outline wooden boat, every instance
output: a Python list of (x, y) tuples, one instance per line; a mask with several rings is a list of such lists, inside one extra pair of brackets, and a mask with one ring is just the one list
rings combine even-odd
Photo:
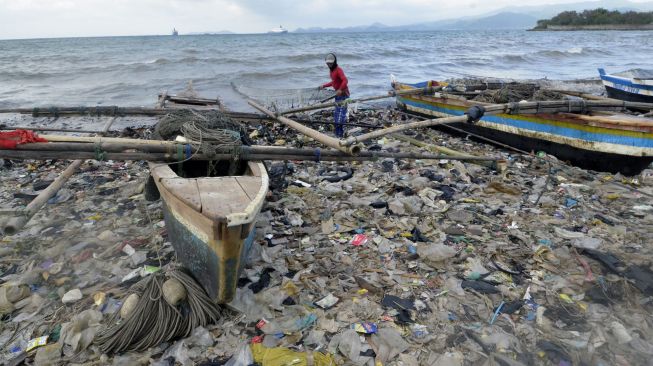
[(163, 201), (164, 218), (169, 238), (182, 265), (188, 269), (216, 303), (226, 303), (232, 300), (236, 290), (238, 280), (255, 237), (255, 219), (261, 208), (267, 194), (269, 181), (266, 169), (262, 162), (250, 161), (241, 165), (236, 174), (226, 175), (235, 170), (230, 161), (219, 161), (216, 176), (205, 176), (208, 162), (197, 161), (193, 160), (176, 165), (149, 163), (151, 175)]
[(613, 74), (607, 74), (603, 68), (598, 68), (600, 77), (608, 95), (611, 98), (629, 101), (640, 102), (653, 103), (653, 70), (648, 70), (636, 69)]
[[(508, 114), (486, 115), (477, 123), (456, 123), (451, 126), (527, 151), (544, 151), (555, 156), (559, 159), (587, 169), (622, 173), (628, 175), (633, 175), (639, 173), (653, 162), (653, 118), (639, 117), (609, 112), (595, 112), (591, 114), (560, 113), (550, 114)], [(418, 94), (397, 96), (396, 101), (399, 108), (420, 115), (432, 117), (446, 117), (462, 115), (470, 106), (489, 104), (469, 100), (465, 92), (458, 94), (437, 92), (428, 95)], [(413, 84), (394, 82), (393, 87), (397, 90), (405, 90), (430, 86), (447, 86), (447, 83), (432, 81)]]

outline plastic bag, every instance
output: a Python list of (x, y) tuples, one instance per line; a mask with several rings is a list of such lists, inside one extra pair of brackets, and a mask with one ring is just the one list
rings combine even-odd
[(392, 328), (383, 328), (378, 330), (377, 334), (372, 335), (371, 340), (370, 340), (377, 354), (376, 360), (381, 362), (383, 364), (393, 359), (410, 347), (398, 331)]
[(445, 260), (454, 257), (456, 254), (456, 250), (453, 248), (439, 243), (437, 244), (432, 244), (428, 246), (424, 247), (419, 246), (417, 251), (419, 256), (431, 264), (436, 265)]
[[(295, 352), (286, 348), (281, 347), (277, 348), (266, 348), (260, 344), (253, 344), (251, 347), (251, 355), (252, 353), (255, 361), (263, 366), (284, 366), (288, 365), (299, 366), (309, 366), (308, 360), (312, 358), (311, 366), (330, 366), (335, 365), (335, 361), (330, 354), (325, 354), (318, 352)], [(228, 362), (225, 366), (229, 366)]]
[(251, 349), (247, 343), (242, 343), (238, 348), (231, 359), (224, 366), (248, 366), (254, 363), (254, 360)]

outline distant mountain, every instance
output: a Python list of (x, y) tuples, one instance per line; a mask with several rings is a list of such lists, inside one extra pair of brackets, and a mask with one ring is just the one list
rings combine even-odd
[(293, 32), (300, 33), (335, 32), (376, 32), (409, 31), (452, 30), (479, 30), (486, 29), (490, 30), (521, 29), (529, 29), (535, 26), (537, 20), (550, 18), (563, 11), (594, 9), (601, 7), (611, 10), (630, 11), (653, 11), (653, 1), (649, 2), (638, 3), (625, 0), (602, 0), (600, 1), (586, 1), (574, 3), (525, 6), (510, 6), (477, 16), (472, 16), (454, 19), (448, 19), (397, 26), (389, 26), (379, 23), (368, 25), (339, 28), (322, 28), (318, 27), (306, 28), (299, 28)]
[(491, 29), (495, 30), (518, 29), (529, 29), (535, 25), (538, 19), (533, 16), (525, 14), (512, 12), (504, 12), (493, 15), (475, 19), (461, 20), (448, 24), (441, 24), (438, 29), (464, 30), (478, 30)]
[(340, 32), (364, 32), (387, 31), (391, 27), (378, 22), (370, 25), (360, 26), (355, 26), (340, 28), (327, 28), (317, 27), (303, 28), (299, 28), (294, 31), (296, 33), (314, 33), (333, 32), (331, 33)]
[(360, 26), (340, 28), (299, 28), (294, 32), (301, 33), (330, 32), (381, 32), (404, 31), (456, 30), (498, 29), (529, 29), (535, 26), (538, 19), (530, 15), (511, 12), (504, 12), (484, 17), (470, 17), (412, 24), (400, 26), (389, 26), (377, 23), (367, 26)]

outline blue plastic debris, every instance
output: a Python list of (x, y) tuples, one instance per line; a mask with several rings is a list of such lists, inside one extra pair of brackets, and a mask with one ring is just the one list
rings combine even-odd
[(571, 208), (577, 205), (578, 203), (578, 201), (574, 199), (568, 197), (567, 199), (566, 197), (565, 205), (567, 208)]
[(491, 325), (493, 324), (500, 313), (505, 303), (502, 301), (499, 306), (498, 306), (491, 319), (489, 322), (490, 326)]

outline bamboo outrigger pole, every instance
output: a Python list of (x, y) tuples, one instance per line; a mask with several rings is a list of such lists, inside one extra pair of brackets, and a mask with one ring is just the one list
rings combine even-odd
[(348, 145), (342, 145), (338, 139), (326, 135), (290, 119), (282, 116), (278, 115), (253, 101), (249, 99), (248, 104), (272, 118), (273, 118), (286, 125), (318, 141), (327, 146), (344, 152), (351, 155), (357, 155), (361, 150), (361, 146), (353, 143)]
[(452, 117), (431, 119), (398, 125), (364, 134), (356, 136), (352, 136), (344, 140), (340, 140), (343, 146), (349, 146), (361, 143), (368, 140), (411, 129), (416, 129), (429, 127), (441, 124), (461, 122), (467, 122), (469, 118), (466, 114), (462, 116), (458, 116)]
[[(80, 115), (103, 116), (125, 116), (129, 115), (148, 116), (154, 117), (171, 113), (177, 109), (164, 109), (156, 108), (134, 107), (102, 106), (86, 107), (62, 106), (60, 107), (45, 107), (23, 108), (0, 108), (0, 114), (12, 113), (23, 114), (31, 114), (36, 117), (39, 116), (75, 116)], [(223, 111), (228, 117), (236, 119), (259, 120), (268, 118), (262, 115), (256, 113)], [(186, 109), (192, 109), (197, 106), (190, 106)]]
[[(338, 150), (313, 148), (290, 148), (278, 146), (217, 146), (211, 151), (215, 156), (200, 150), (195, 146), (181, 144), (171, 145), (156, 145), (138, 144), (139, 140), (132, 143), (105, 143), (97, 144), (91, 143), (69, 142), (30, 143), (17, 146), (15, 150), (0, 150), (0, 157), (9, 157), (14, 159), (24, 153), (25, 159), (42, 154), (42, 158), (56, 156), (60, 153), (70, 153), (72, 158), (74, 154), (81, 153), (83, 157), (98, 158), (102, 157), (106, 159), (118, 153), (125, 157), (131, 154), (136, 157), (146, 160), (159, 159), (170, 160), (179, 159), (179, 151), (183, 151), (183, 158), (214, 160), (219, 160), (223, 157), (232, 159), (236, 156), (243, 160), (256, 160), (252, 156), (263, 157), (267, 155), (274, 156), (290, 155), (307, 157), (300, 160), (328, 160), (332, 158), (338, 158), (347, 157), (348, 155)], [(379, 158), (441, 159), (444, 155), (437, 155), (406, 152), (399, 153), (376, 151), (363, 151), (357, 156), (365, 160), (373, 160)], [(494, 161), (499, 159), (454, 153), (447, 149), (445, 154), (452, 159), (461, 158), (472, 161)]]
[[(488, 161), (501, 161), (501, 159), (486, 157), (453, 156), (449, 155), (413, 153), (366, 152), (356, 156), (348, 155), (336, 150), (337, 154), (317, 154), (313, 152), (309, 154), (288, 152), (252, 153), (239, 156), (241, 160), (253, 161), (272, 160), (290, 160), (319, 162), (320, 161), (374, 161), (382, 158), (405, 159), (432, 160)], [(103, 152), (100, 157), (96, 152), (90, 151), (33, 150), (0, 150), (0, 158), (15, 160), (43, 160), (76, 159), (117, 160), (140, 160), (158, 162), (167, 162), (172, 163), (180, 161), (180, 157), (176, 154), (161, 152)], [(217, 153), (215, 154), (195, 154), (190, 156), (185, 160), (230, 160), (234, 158), (234, 153)]]

